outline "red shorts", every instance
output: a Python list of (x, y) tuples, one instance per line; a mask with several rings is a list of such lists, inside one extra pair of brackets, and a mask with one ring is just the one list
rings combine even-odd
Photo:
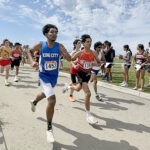
[(4, 67), (11, 64), (11, 61), (9, 60), (0, 60), (0, 65)]

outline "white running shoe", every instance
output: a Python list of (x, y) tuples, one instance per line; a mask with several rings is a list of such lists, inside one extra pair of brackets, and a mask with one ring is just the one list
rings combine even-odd
[(68, 91), (68, 85), (69, 87), (68, 83), (65, 83), (64, 87), (62, 91), (63, 93), (67, 93), (65, 92)]
[(54, 143), (55, 141), (53, 134), (53, 130), (47, 130), (46, 132), (47, 138), (47, 142), (50, 143)]
[(125, 81), (125, 83), (120, 86), (124, 87), (128, 87), (128, 85)]
[(125, 84), (125, 82), (124, 80), (122, 83), (119, 84), (121, 85)]
[(93, 125), (99, 122), (91, 115), (88, 115), (87, 118), (86, 118), (88, 123)]
[(97, 95), (94, 97), (99, 101), (103, 101), (101, 96)]
[(15, 76), (14, 81), (14, 82), (18, 82), (18, 80), (19, 80), (17, 76)]
[(137, 90), (139, 88), (135, 86), (133, 89), (133, 90)]
[(11, 84), (7, 81), (5, 81), (5, 86), (9, 86)]
[(34, 112), (36, 111), (36, 104), (35, 106), (33, 102), (35, 101), (33, 100), (30, 101), (31, 107), (31, 111)]

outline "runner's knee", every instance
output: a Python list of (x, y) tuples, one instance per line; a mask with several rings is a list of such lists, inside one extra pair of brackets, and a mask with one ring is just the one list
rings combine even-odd
[(55, 105), (56, 101), (56, 98), (54, 94), (52, 97), (51, 95), (48, 99), (48, 103), (51, 105)]
[(85, 94), (86, 97), (91, 97), (91, 92), (89, 91), (88, 90)]

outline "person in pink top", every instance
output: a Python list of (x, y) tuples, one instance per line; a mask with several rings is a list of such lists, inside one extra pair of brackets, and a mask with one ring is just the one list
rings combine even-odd
[[(137, 90), (137, 89), (140, 91), (144, 91), (143, 87), (144, 89), (145, 79), (144, 80), (145, 72), (145, 67), (146, 69), (145, 64), (149, 61), (148, 54), (145, 52), (143, 44), (138, 44), (137, 49), (137, 51), (133, 58), (134, 63), (135, 61), (136, 75), (136, 80), (135, 87), (132, 89)], [(138, 86), (140, 77), (141, 77), (141, 88), (138, 89)]]
[[(150, 65), (147, 65), (147, 70), (149, 78), (149, 82), (147, 86), (149, 89), (150, 87)], [(147, 52), (149, 58), (150, 60), (150, 41), (148, 44), (149, 48)], [(149, 63), (150, 63), (150, 62), (149, 61)]]

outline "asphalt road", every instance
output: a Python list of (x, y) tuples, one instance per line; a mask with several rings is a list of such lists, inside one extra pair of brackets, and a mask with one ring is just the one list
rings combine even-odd
[(47, 144), (46, 139), (46, 126), (47, 128), (45, 112), (47, 102), (46, 98), (38, 104), (37, 109), (35, 113), (31, 112), (29, 101), (34, 98), (41, 90), (37, 85), (38, 75), (30, 66), (27, 65), (21, 68), (20, 73), (20, 81), (17, 83), (13, 82), (14, 75), (11, 75), (9, 79), (11, 84), (8, 88), (4, 84), (4, 76), (0, 75), (0, 150), (150, 150), (150, 101), (136, 97), (131, 95), (118, 92), (106, 88), (98, 87), (98, 91), (102, 96), (105, 102), (99, 102), (95, 99), (92, 84), (89, 83), (92, 94), (91, 101), (91, 111), (98, 120), (99, 124), (95, 126), (89, 125), (86, 121), (86, 116), (84, 104), (84, 95), (83, 91), (75, 92), (74, 95), (76, 102), (71, 102), (68, 100), (69, 92), (63, 94), (62, 89), (65, 83), (69, 83), (70, 79), (63, 75), (59, 75), (58, 83), (55, 90), (57, 101), (53, 123), (54, 134), (56, 141), (54, 144)]

